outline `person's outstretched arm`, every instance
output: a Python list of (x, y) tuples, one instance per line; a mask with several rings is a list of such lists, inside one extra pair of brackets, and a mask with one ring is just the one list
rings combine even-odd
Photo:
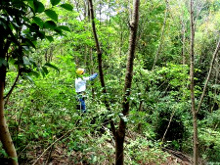
[(99, 74), (95, 73), (93, 74), (89, 77), (90, 82), (91, 81), (94, 80), (98, 75)]

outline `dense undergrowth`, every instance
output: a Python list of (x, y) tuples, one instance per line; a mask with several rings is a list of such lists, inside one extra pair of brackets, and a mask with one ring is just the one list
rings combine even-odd
[[(44, 151), (47, 150), (38, 161), (38, 163), (58, 161), (65, 163), (75, 164), (79, 163), (90, 164), (110, 164), (114, 162), (114, 142), (112, 134), (108, 126), (103, 127), (103, 122), (107, 115), (113, 115), (116, 122), (119, 119), (120, 105), (112, 99), (112, 106), (116, 112), (109, 114), (100, 100), (102, 96), (98, 80), (92, 84), (88, 83), (87, 100), (87, 113), (83, 114), (76, 109), (76, 94), (74, 90), (74, 75), (70, 77), (71, 71), (66, 74), (61, 74), (65, 67), (60, 69), (60, 73), (50, 69), (50, 73), (44, 77), (34, 77), (32, 82), (24, 79), (20, 79), (6, 107), (6, 114), (8, 118), (10, 130), (19, 156), (19, 160), (21, 164), (30, 164), (37, 160)], [(175, 70), (167, 73), (166, 68), (158, 69), (155, 74), (149, 72), (142, 77), (143, 81), (149, 81), (153, 84), (144, 98), (140, 97), (140, 93), (134, 90), (131, 97), (132, 103), (132, 107), (128, 122), (128, 131), (126, 136), (125, 153), (125, 160), (126, 164), (149, 164), (153, 163), (160, 164), (166, 163), (170, 155), (164, 152), (161, 147), (167, 147), (173, 150), (180, 151), (188, 155), (192, 154), (192, 136), (191, 120), (189, 104), (185, 102), (187, 99), (187, 90), (178, 85), (179, 88), (185, 92), (181, 98), (178, 97), (180, 91), (169, 90), (168, 88), (177, 87), (175, 83), (176, 69), (177, 65), (171, 67)], [(202, 120), (199, 121), (199, 133), (201, 158), (205, 160), (214, 162), (219, 160), (219, 151), (220, 143), (218, 140), (220, 136), (218, 129), (218, 110), (212, 113), (206, 112)], [(171, 83), (157, 87), (157, 83), (168, 77)], [(13, 71), (8, 73), (8, 86), (15, 76)], [(171, 120), (170, 126), (165, 137), (165, 143), (161, 142), (163, 136), (170, 120)], [(142, 98), (144, 101), (141, 109), (137, 106)], [(1, 148), (1, 157), (7, 156)], [(166, 88), (168, 91), (161, 91), (160, 88)], [(59, 137), (61, 139), (51, 146)], [(168, 65), (168, 70), (172, 69)], [(92, 92), (92, 87), (95, 92)]]
[[(103, 12), (101, 8), (108, 8), (105, 13), (108, 19), (104, 20), (97, 18), (95, 22), (102, 52), (104, 77), (107, 93), (103, 94), (99, 79), (92, 82), (88, 82), (86, 96), (87, 113), (83, 114), (76, 109), (77, 105), (74, 83), (76, 76), (75, 70), (79, 67), (85, 67), (87, 76), (98, 71), (98, 61), (87, 4), (79, 0), (77, 5), (69, 4), (58, 4), (61, 0), (37, 0), (17, 3), (13, 0), (1, 2), (29, 7), (28, 12), (37, 10), (25, 18), (26, 14), (18, 8), (21, 15), (15, 16), (10, 7), (1, 6), (1, 12), (9, 10), (7, 19), (2, 13), (1, 20), (5, 19), (6, 23), (0, 22), (0, 28), (7, 28), (7, 39), (11, 40), (11, 34), (14, 33), (11, 47), (7, 53), (7, 58), (0, 57), (0, 67), (5, 66), (7, 70), (4, 97), (9, 92), (19, 71), (20, 77), (8, 101), (1, 99), (6, 103), (4, 111), (18, 156), (19, 164), (33, 164), (36, 160), (39, 165), (51, 163), (57, 164), (94, 164), (106, 165), (114, 163), (115, 145), (114, 139), (109, 126), (104, 123), (110, 116), (115, 123), (119, 121), (122, 108), (123, 91), (129, 40), (129, 26), (131, 1), (124, 0), (116, 1), (94, 1), (95, 11)], [(193, 153), (193, 133), (189, 81), (190, 63), (189, 59), (190, 37), (189, 17), (188, 6), (185, 0), (164, 2), (159, 0), (146, 1), (142, 0), (140, 8), (140, 18), (133, 75), (131, 94), (128, 99), (130, 103), (130, 111), (128, 116), (125, 143), (125, 164), (133, 165), (138, 164), (160, 165), (165, 164), (184, 164), (175, 156), (168, 154), (164, 148), (183, 154), (190, 159)], [(195, 102), (197, 107), (201, 95), (211, 59), (219, 36), (220, 5), (217, 0), (197, 1), (195, 12), (197, 16), (195, 34)], [(220, 109), (219, 60), (216, 58), (202, 105), (198, 115), (199, 157), (208, 164), (220, 164)], [(8, 156), (0, 143), (0, 165)], [(107, 99), (112, 111), (107, 111), (103, 99)], [(28, 21), (29, 26), (23, 26), (23, 22)], [(27, 35), (25, 39), (23, 33)]]

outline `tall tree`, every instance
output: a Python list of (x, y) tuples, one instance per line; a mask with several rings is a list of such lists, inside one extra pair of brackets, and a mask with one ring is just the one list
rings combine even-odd
[(122, 113), (120, 117), (119, 127), (118, 128), (115, 132), (116, 148), (116, 165), (122, 165), (124, 162), (124, 143), (126, 128), (126, 116), (128, 116), (129, 112), (130, 104), (129, 99), (131, 91), (132, 80), (133, 76), (133, 69), (135, 53), (136, 43), (137, 33), (139, 17), (139, 12), (140, 0), (134, 0), (133, 5), (133, 11), (132, 18), (132, 22), (130, 22), (130, 29), (129, 48), (129, 54), (127, 58), (126, 72), (124, 89), (124, 93), (122, 107), (123, 108)]
[[(91, 15), (92, 27), (94, 38), (96, 46), (97, 53), (98, 57), (98, 62), (99, 74), (101, 85), (103, 89), (103, 93), (105, 94), (107, 93), (105, 85), (103, 70), (102, 63), (102, 52), (98, 38), (96, 30), (95, 19), (93, 5), (93, 1), (91, 0), (87, 0), (89, 1), (90, 15)], [(107, 109), (110, 111), (110, 106), (108, 102), (107, 101), (106, 97), (104, 98), (104, 102), (105, 104)]]
[(5, 43), (2, 36), (0, 36), (1, 43), (0, 44), (1, 45), (0, 52), (0, 62), (2, 63), (0, 67), (0, 105), (0, 139), (6, 152), (11, 159), (11, 163), (9, 164), (16, 165), (17, 165), (17, 154), (11, 137), (6, 120), (4, 113), (4, 95), (3, 97), (5, 84), (6, 72), (6, 64), (7, 63), (3, 64), (3, 59), (5, 59), (7, 53), (10, 45), (10, 43), (9, 41)]
[[(124, 141), (126, 129), (126, 116), (128, 115), (129, 111), (129, 100), (130, 94), (133, 75), (133, 68), (135, 52), (136, 44), (137, 33), (139, 16), (139, 12), (140, 0), (134, 0), (133, 6), (134, 10), (133, 8), (132, 22), (130, 22), (130, 34), (129, 43), (130, 41), (129, 48), (129, 54), (127, 60), (126, 75), (125, 79), (124, 92), (122, 108), (123, 108), (122, 112), (120, 115), (119, 129), (115, 130), (114, 124), (111, 120), (110, 122), (112, 131), (114, 135), (116, 143), (116, 160), (115, 158), (116, 165), (122, 165), (124, 162)], [(93, 6), (92, 0), (89, 0), (90, 8), (90, 12), (92, 20), (92, 27), (98, 56), (99, 68), (100, 78), (101, 84), (103, 88), (103, 93), (105, 94), (107, 93), (105, 88), (104, 77), (102, 67), (102, 53), (98, 39), (95, 26)], [(110, 108), (109, 104), (106, 99), (104, 101), (106, 106), (109, 111), (111, 109)]]
[(190, 47), (190, 83), (191, 101), (191, 108), (193, 119), (193, 164), (196, 165), (198, 164), (198, 138), (197, 121), (197, 112), (195, 106), (194, 86), (194, 40), (195, 36), (194, 21), (194, 12), (193, 10), (194, 0), (190, 0), (190, 26), (191, 30)]
[[(31, 0), (27, 2), (20, 0), (15, 1), (13, 0), (2, 0), (0, 3), (0, 18), (1, 22), (0, 31), (1, 31), (0, 36), (0, 89), (0, 139), (7, 154), (10, 159), (10, 164), (14, 165), (18, 164), (17, 158), (17, 154), (9, 131), (4, 113), (4, 96), (4, 91), (6, 83), (7, 70), (9, 67), (9, 59), (13, 59), (14, 63), (18, 70), (18, 73), (24, 76), (28, 73), (33, 71), (34, 66), (37, 66), (35, 62), (31, 60), (29, 60), (28, 55), (35, 47), (36, 42), (40, 39), (44, 39), (53, 40), (52, 36), (47, 36), (45, 31), (52, 31), (56, 34), (62, 34), (62, 29), (66, 30), (69, 28), (65, 26), (57, 26), (58, 16), (52, 8), (45, 11), (45, 6), (40, 2), (36, 0)], [(44, 22), (41, 18), (37, 17), (37, 13), (44, 13), (51, 19)], [(72, 10), (72, 6), (67, 4), (63, 4), (59, 6), (68, 10)], [(51, 4), (54, 8), (60, 1), (50, 0)], [(8, 98), (12, 91), (9, 92)]]

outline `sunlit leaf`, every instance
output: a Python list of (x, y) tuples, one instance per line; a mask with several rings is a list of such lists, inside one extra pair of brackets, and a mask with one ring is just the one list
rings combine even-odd
[(45, 66), (43, 66), (42, 69), (46, 76), (49, 72)]
[(69, 11), (72, 11), (73, 9), (73, 7), (69, 4), (63, 4), (59, 6)]
[(61, 0), (50, 0), (51, 4), (54, 6), (58, 4)]
[(34, 0), (33, 5), (34, 3), (34, 8), (36, 13), (42, 13), (45, 9), (44, 5), (40, 2), (36, 0)]
[(42, 28), (43, 28), (43, 25), (44, 23), (42, 19), (38, 17), (33, 17), (33, 21), (39, 26)]
[(53, 20), (57, 22), (58, 20), (58, 16), (56, 12), (52, 10), (48, 9), (49, 10), (45, 10), (45, 14)]
[(57, 27), (63, 30), (68, 31), (70, 32), (70, 30), (68, 26), (59, 26)]
[(58, 72), (60, 72), (59, 68), (54, 65), (50, 63), (46, 63), (45, 66), (49, 67), (56, 70)]

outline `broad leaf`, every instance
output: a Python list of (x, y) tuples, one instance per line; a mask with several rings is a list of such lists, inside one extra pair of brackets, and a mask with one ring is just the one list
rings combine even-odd
[(45, 63), (47, 64), (43, 65), (54, 69), (58, 72), (60, 72), (59, 68), (54, 65), (50, 63)]
[(7, 67), (8, 65), (7, 61), (3, 58), (0, 57), (0, 67), (3, 65)]
[(24, 65), (30, 65), (31, 64), (28, 58), (24, 56), (23, 57), (23, 61)]
[(26, 38), (27, 39), (23, 39), (23, 43), (21, 43), (21, 45), (26, 46), (30, 46), (34, 48), (36, 48), (35, 44), (37, 44), (35, 42), (30, 40)]
[(42, 28), (43, 28), (43, 25), (44, 23), (42, 19), (38, 17), (33, 17), (33, 21), (39, 26)]
[(47, 39), (51, 42), (55, 41), (54, 40), (52, 36), (46, 36)]
[(57, 27), (63, 30), (68, 31), (70, 32), (70, 30), (68, 26), (59, 26)]
[(45, 74), (46, 75), (49, 73), (48, 69), (44, 66), (43, 65), (42, 70)]
[(50, 0), (51, 4), (54, 6), (58, 4), (61, 0)]
[(45, 9), (44, 5), (40, 2), (36, 0), (34, 0), (33, 5), (34, 3), (34, 8), (36, 13), (42, 13)]
[(41, 75), (37, 72), (32, 70), (29, 74), (30, 75), (34, 75), (35, 77), (39, 77)]
[(59, 6), (69, 11), (72, 11), (73, 9), (73, 7), (69, 4), (63, 4)]
[(52, 10), (48, 9), (49, 10), (45, 10), (45, 14), (53, 20), (57, 22), (58, 20), (58, 16), (56, 12)]
[(35, 84), (35, 83), (31, 77), (26, 74), (23, 74), (22, 77), (32, 83)]
[(58, 27), (57, 27), (53, 30), (55, 31), (59, 34), (62, 35), (62, 29)]
[(56, 23), (52, 21), (46, 21), (44, 24), (44, 28), (52, 29), (52, 30), (56, 28)]

